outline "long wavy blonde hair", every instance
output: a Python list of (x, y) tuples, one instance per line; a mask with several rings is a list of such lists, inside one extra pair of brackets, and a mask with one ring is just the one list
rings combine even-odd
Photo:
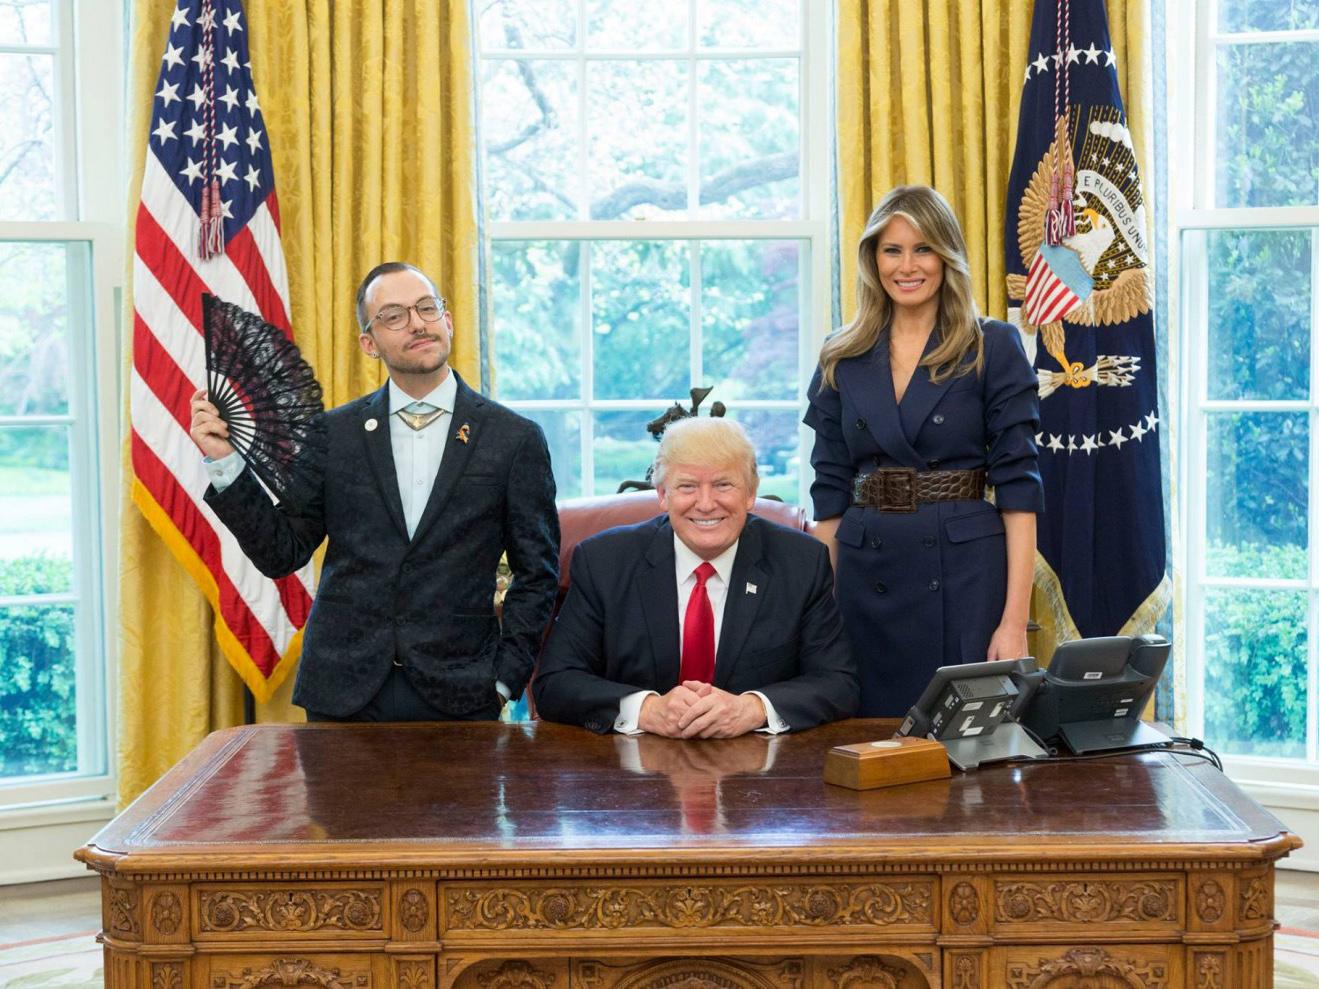
[[(983, 335), (978, 322), (964, 238), (953, 210), (942, 195), (930, 187), (913, 185), (894, 188), (882, 200), (871, 215), (859, 241), (857, 273), (857, 313), (855, 319), (825, 341), (819, 358), (823, 381), (836, 390), (835, 374), (838, 361), (869, 352), (891, 324), (894, 304), (880, 283), (877, 262), (877, 241), (894, 216), (906, 219), (944, 263), (936, 322), (937, 344), (919, 363), (930, 369), (930, 378), (937, 383), (950, 376), (982, 371), (983, 363)], [(966, 361), (967, 354), (974, 354), (973, 361)]]

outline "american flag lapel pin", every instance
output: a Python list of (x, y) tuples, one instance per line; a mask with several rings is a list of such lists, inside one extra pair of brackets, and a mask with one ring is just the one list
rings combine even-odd
[(470, 428), (469, 424), (465, 422), (460, 427), (454, 437), (466, 445), (469, 442), (470, 436)]
[(746, 585), (746, 593), (753, 595), (757, 593), (757, 585), (753, 583), (749, 582)]

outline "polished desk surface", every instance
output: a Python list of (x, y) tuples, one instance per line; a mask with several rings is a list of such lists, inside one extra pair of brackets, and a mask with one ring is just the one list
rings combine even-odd
[(91, 841), (78, 856), (99, 869), (127, 874), (151, 870), (167, 857), (174, 868), (276, 865), (292, 856), (436, 868), (479, 861), (495, 867), (532, 859), (576, 866), (655, 862), (817, 861), (938, 858), (967, 860), (1194, 859), (1212, 845), (1219, 858), (1269, 862), (1301, 842), (1206, 762), (1183, 753), (1130, 754), (1086, 761), (991, 766), (946, 780), (857, 793), (822, 782), (822, 767), (829, 747), (891, 736), (892, 721), (848, 721), (778, 738), (756, 735), (725, 741), (674, 741), (651, 736), (623, 737), (545, 723), (253, 726), (217, 732)]

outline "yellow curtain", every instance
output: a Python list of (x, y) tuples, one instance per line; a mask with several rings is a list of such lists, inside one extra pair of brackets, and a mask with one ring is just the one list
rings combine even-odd
[[(961, 221), (967, 243), (976, 298), (982, 313), (1002, 319), (1007, 313), (1004, 232), (1007, 186), (1016, 140), (1017, 122), (1029, 43), (1033, 3), (1017, 0), (838, 0), (838, 98), (840, 280), (844, 322), (855, 312), (856, 244), (873, 207), (891, 187), (910, 183), (931, 184), (947, 197)], [(1149, 0), (1108, 0), (1106, 5), (1120, 85), (1147, 197), (1153, 190), (1147, 153), (1150, 143)], [(1034, 655), (1052, 655), (1058, 632), (1047, 627), (1033, 636)], [(1031, 614), (1043, 617), (1048, 611), (1034, 601)]]
[[(353, 313), (353, 294), (362, 275), (381, 260), (408, 260), (430, 273), (451, 303), (456, 329), (451, 364), (472, 384), (478, 383), (477, 272), (470, 33), (466, 0), (246, 0), (245, 11), (254, 79), (272, 150), (295, 340), (318, 374), (328, 406), (340, 404), (383, 384), (383, 368), (360, 353)], [(118, 779), (121, 803), (131, 800), (211, 731), (241, 721), (241, 685), (214, 645), (210, 605), (126, 496), (121, 531)], [(129, 195), (136, 208), (154, 88), (169, 29), (169, 8), (154, 0), (133, 0), (129, 83), (130, 143), (135, 155)], [(258, 706), (258, 721), (301, 720), (302, 712), (289, 704), (289, 681), (268, 704)], [(131, 325), (131, 264), (126, 280), (127, 325)]]

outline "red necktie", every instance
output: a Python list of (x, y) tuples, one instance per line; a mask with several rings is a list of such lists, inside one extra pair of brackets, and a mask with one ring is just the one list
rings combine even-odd
[(715, 641), (713, 612), (706, 589), (706, 581), (717, 572), (707, 560), (695, 569), (696, 584), (691, 593), (685, 613), (680, 671), (681, 680), (697, 680), (703, 682), (712, 682), (715, 664)]

